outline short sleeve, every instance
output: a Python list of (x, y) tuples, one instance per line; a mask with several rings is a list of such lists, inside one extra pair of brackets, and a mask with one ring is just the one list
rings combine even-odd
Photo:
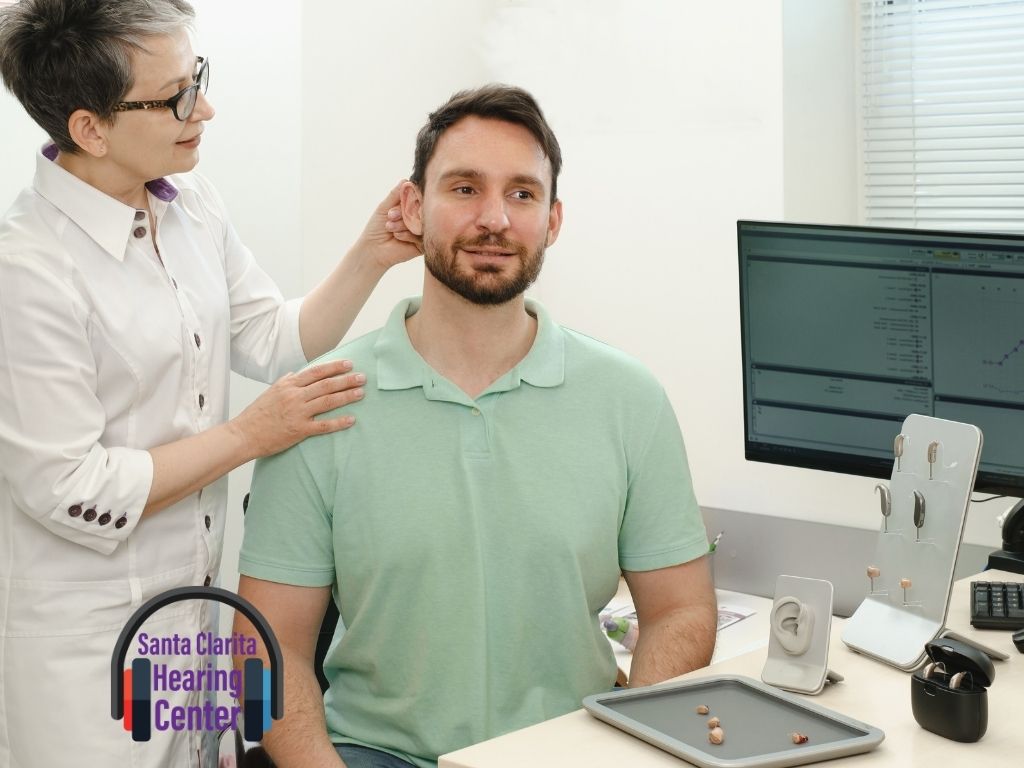
[(626, 503), (619, 535), (619, 561), (621, 569), (627, 571), (648, 571), (688, 562), (707, 553), (708, 545), (706, 532), (694, 492), (683, 439), (673, 409), (662, 389), (659, 404), (654, 410), (657, 415), (636, 461), (630, 463)]
[(245, 517), (243, 544), (239, 560), (239, 572), (248, 576), (284, 584), (313, 587), (333, 584), (335, 577), (332, 524), (333, 489), (334, 477), (330, 435), (312, 437), (281, 453), (258, 461), (255, 465), (248, 507)]

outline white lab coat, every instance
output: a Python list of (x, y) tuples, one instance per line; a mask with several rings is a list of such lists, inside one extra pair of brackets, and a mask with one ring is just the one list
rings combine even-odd
[[(116, 637), (133, 611), (148, 598), (173, 587), (211, 583), (218, 571), (226, 510), (226, 478), (140, 522), (153, 477), (149, 448), (206, 430), (228, 418), (229, 368), (266, 382), (304, 363), (298, 333), (299, 301), (285, 302), (229, 224), (217, 193), (200, 177), (191, 174), (150, 183), (150, 205), (158, 223), (155, 249), (146, 216), (90, 187), (40, 154), (33, 187), (24, 191), (0, 223), (0, 767), (104, 766), (166, 768), (200, 765), (200, 733), (155, 730), (152, 741), (136, 743), (110, 715), (110, 659)], [(163, 609), (146, 624), (149, 633), (194, 635), (214, 623), (215, 604), (183, 601)], [(179, 667), (204, 667), (209, 658), (177, 658)]]

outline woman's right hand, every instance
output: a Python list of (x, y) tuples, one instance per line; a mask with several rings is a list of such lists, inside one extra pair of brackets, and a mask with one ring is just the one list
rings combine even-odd
[(355, 422), (354, 417), (347, 415), (324, 419), (314, 419), (318, 415), (360, 400), (363, 396), (364, 374), (350, 373), (352, 366), (351, 361), (341, 360), (311, 366), (298, 373), (289, 373), (280, 378), (229, 423), (241, 434), (250, 458), (257, 458), (277, 453), (294, 445), (309, 436), (329, 433), (348, 428)]

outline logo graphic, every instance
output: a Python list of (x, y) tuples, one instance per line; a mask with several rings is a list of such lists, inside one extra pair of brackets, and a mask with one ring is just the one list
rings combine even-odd
[[(115, 720), (123, 718), (125, 730), (131, 731), (133, 741), (147, 741), (152, 737), (153, 689), (162, 690), (232, 690), (237, 699), (239, 681), (244, 683), (244, 698), (242, 707), (225, 708), (171, 707), (166, 700), (157, 699), (158, 730), (193, 728), (219, 729), (235, 719), (240, 710), (244, 720), (244, 738), (249, 741), (259, 741), (272, 724), (271, 719), (280, 720), (284, 715), (283, 664), (280, 648), (275, 635), (260, 612), (246, 600), (226, 590), (213, 587), (183, 587), (167, 591), (149, 600), (134, 613), (118, 637), (111, 659), (111, 715)], [(212, 664), (205, 670), (168, 670), (167, 665), (144, 658), (134, 658), (130, 670), (124, 667), (129, 645), (145, 620), (162, 607), (184, 600), (210, 600), (231, 606), (246, 616), (259, 633), (270, 657), (271, 669), (264, 669), (261, 658), (248, 658), (244, 662), (241, 678), (229, 685), (228, 680), (236, 680), (238, 671), (216, 670)], [(255, 653), (255, 639), (238, 635), (228, 638), (216, 638), (208, 633), (202, 633), (195, 638), (196, 653), (216, 655), (250, 655)], [(159, 641), (156, 637), (151, 641), (155, 653), (190, 655), (192, 645), (189, 638), (176, 636)], [(141, 642), (140, 655), (146, 654), (146, 642)]]

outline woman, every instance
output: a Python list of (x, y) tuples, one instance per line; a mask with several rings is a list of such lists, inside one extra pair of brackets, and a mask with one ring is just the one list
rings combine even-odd
[[(168, 588), (214, 582), (220, 561), (226, 506), (226, 473), (246, 461), (282, 450), (309, 435), (346, 428), (353, 421), (346, 416), (314, 417), (360, 398), (362, 379), (342, 363), (286, 374), (336, 346), (385, 269), (420, 252), (391, 209), (399, 200), (394, 190), (375, 212), (359, 241), (327, 278), (302, 301), (286, 302), (230, 226), (215, 190), (192, 171), (205, 125), (215, 112), (205, 97), (210, 63), (193, 52), (187, 32), (194, 13), (185, 0), (24, 0), (0, 12), (0, 72), (6, 85), (52, 140), (37, 157), (36, 178), (0, 222), (0, 766), (179, 766), (216, 764), (199, 732), (155, 729), (152, 741), (136, 744), (109, 715), (109, 663), (115, 638), (137, 605)], [(151, 634), (188, 637), (215, 626), (212, 605), (188, 601), (164, 610), (145, 625)], [(274, 384), (238, 417), (227, 420), (229, 369)], [(192, 655), (158, 660), (178, 669), (201, 669), (209, 660)], [(167, 690), (158, 694), (176, 704), (195, 704), (201, 693)]]

